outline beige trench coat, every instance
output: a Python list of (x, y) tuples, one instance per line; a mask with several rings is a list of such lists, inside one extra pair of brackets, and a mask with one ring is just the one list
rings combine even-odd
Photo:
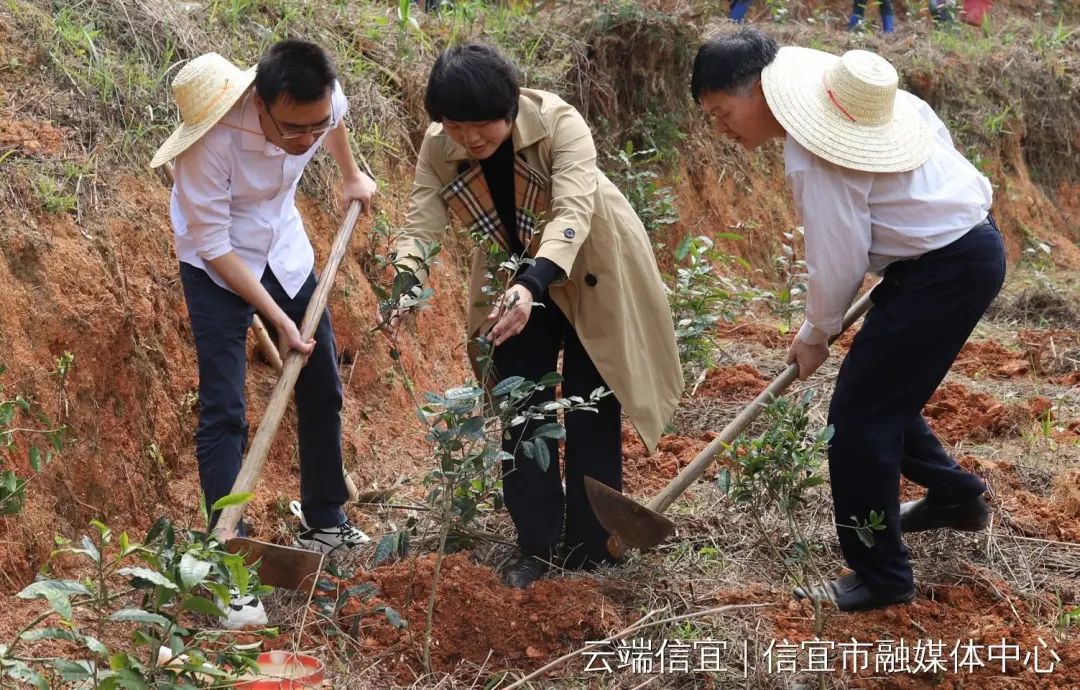
[[(597, 167), (595, 147), (589, 128), (577, 110), (554, 94), (523, 88), (511, 136), (516, 155), (515, 188), (518, 206), (532, 206), (517, 219), (536, 226), (529, 245), (531, 256), (550, 259), (564, 270), (567, 279), (551, 284), (548, 294), (569, 320), (601, 376), (618, 399), (651, 453), (655, 448), (680, 399), (683, 381), (670, 309), (646, 231), (627, 200)], [(427, 131), (421, 147), (405, 225), (395, 251), (399, 261), (418, 254), (414, 242), (439, 242), (448, 225), (450, 212), (470, 230), (482, 230), (484, 225), (499, 222), (477, 162), (445, 134), (440, 124), (432, 124)], [(467, 328), (470, 339), (480, 330), (491, 307), (474, 306), (485, 299), (481, 291), (486, 282), (485, 253), (478, 249), (473, 254)]]

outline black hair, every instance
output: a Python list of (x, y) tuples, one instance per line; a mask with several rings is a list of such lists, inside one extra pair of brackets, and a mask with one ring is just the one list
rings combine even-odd
[(270, 47), (259, 61), (254, 83), (256, 92), (268, 106), (272, 106), (281, 96), (300, 104), (312, 103), (326, 97), (332, 89), (337, 77), (335, 68), (328, 54), (319, 46), (313, 43), (297, 40), (283, 40)]
[(492, 46), (478, 42), (466, 42), (448, 48), (439, 55), (430, 72), (425, 95), (425, 108), (432, 121), (441, 122), (445, 119), (462, 122), (476, 122), (514, 119), (517, 115), (520, 90), (519, 72), (513, 63)]
[(758, 79), (763, 69), (774, 60), (779, 49), (775, 40), (758, 30), (750, 28), (744, 28), (737, 33), (710, 39), (699, 48), (694, 62), (691, 83), (691, 92), (695, 102), (700, 103), (700, 97), (704, 92), (723, 91), (742, 93)]

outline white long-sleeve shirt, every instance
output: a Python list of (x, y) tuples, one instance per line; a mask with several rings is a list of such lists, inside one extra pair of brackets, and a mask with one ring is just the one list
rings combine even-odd
[(814, 155), (788, 134), (784, 150), (786, 175), (793, 189), (794, 202), (804, 228), (807, 266), (809, 279), (805, 321), (797, 337), (810, 344), (824, 343), (840, 331), (843, 317), (868, 271), (879, 272), (895, 260), (912, 259), (951, 243), (986, 218), (992, 204), (992, 190), (989, 181), (954, 147), (948, 129), (925, 102), (910, 93), (898, 90), (897, 99), (908, 99), (929, 125), (936, 142), (930, 158), (915, 170), (899, 173), (868, 173), (843, 168)]
[[(298, 156), (290, 155), (264, 138), (251, 89), (209, 132), (175, 159), (175, 183), (171, 194), (170, 214), (175, 233), (175, 249), (179, 260), (206, 271), (217, 285), (230, 289), (207, 262), (233, 251), (259, 280), (268, 265), (290, 298), (295, 297), (314, 268), (314, 253), (295, 202), (295, 194), (301, 174), (326, 137), (325, 132), (308, 151)], [(340, 123), (347, 112), (347, 100), (338, 83), (332, 95), (333, 124)]]

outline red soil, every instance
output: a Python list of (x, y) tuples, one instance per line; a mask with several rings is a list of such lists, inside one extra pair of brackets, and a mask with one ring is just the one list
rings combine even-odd
[[(615, 581), (584, 578), (541, 579), (523, 591), (506, 587), (490, 568), (475, 564), (464, 552), (445, 557), (441, 568), (431, 646), (432, 670), (451, 673), (462, 660), (494, 670), (513, 669), (532, 670), (558, 656), (624, 627), (636, 617), (625, 604), (631, 586)], [(337, 591), (326, 593), (333, 601), (346, 594), (335, 621), (322, 623), (323, 630), (336, 626), (345, 631), (353, 630), (367, 660), (382, 657), (381, 669), (391, 671), (402, 684), (412, 682), (422, 671), (420, 652), (425, 629), (428, 602), (435, 559), (431, 554), (376, 569), (348, 581), (336, 581)], [(407, 623), (405, 630), (397, 630), (376, 607), (383, 605), (393, 607)], [(378, 588), (374, 599), (346, 595), (349, 587), (370, 582)]]
[(992, 437), (1011, 435), (1028, 426), (1050, 408), (1050, 401), (1040, 397), (1033, 398), (1024, 403), (1002, 403), (985, 394), (971, 391), (962, 385), (950, 382), (942, 385), (933, 395), (923, 411), (935, 433), (947, 443), (957, 443), (964, 440), (978, 442), (984, 441)]
[[(654, 454), (647, 455), (645, 447), (632, 429), (623, 429), (623, 491), (628, 494), (637, 496), (654, 494), (661, 489), (696, 457), (699, 452), (716, 436), (713, 432), (707, 432), (696, 438), (672, 435), (662, 437)], [(715, 475), (715, 465), (707, 470), (705, 476), (709, 477)]]
[(746, 364), (741, 364), (717, 368), (709, 371), (704, 381), (697, 391), (697, 396), (713, 398), (726, 402), (750, 402), (763, 390), (768, 386), (770, 380), (753, 366)]
[(747, 322), (732, 324), (723, 324), (718, 327), (716, 334), (720, 339), (742, 342), (752, 342), (770, 348), (786, 348), (791, 342), (793, 337), (789, 334), (781, 333), (777, 327), (768, 324), (757, 322)]
[(1014, 352), (994, 342), (968, 342), (964, 346), (953, 365), (953, 370), (961, 372), (969, 376), (988, 376), (992, 378), (1007, 379), (1028, 376), (1032, 370), (1032, 361), (1024, 354)]

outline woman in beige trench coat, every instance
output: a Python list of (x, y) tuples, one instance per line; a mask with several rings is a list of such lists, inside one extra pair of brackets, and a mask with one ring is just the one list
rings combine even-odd
[[(614, 392), (600, 401), (597, 412), (571, 412), (565, 418), (565, 496), (557, 461), (545, 471), (522, 454), (504, 465), (504, 499), (516, 527), (521, 551), (502, 572), (505, 583), (522, 588), (546, 573), (565, 530), (564, 567), (589, 568), (609, 560), (605, 532), (592, 513), (583, 489), (586, 474), (621, 490), (621, 411), (625, 411), (651, 453), (681, 397), (683, 382), (670, 310), (646, 232), (627, 200), (597, 167), (595, 147), (588, 127), (578, 111), (553, 93), (519, 88), (517, 69), (494, 48), (477, 42), (454, 46), (439, 56), (430, 75), (424, 104), (433, 122), (422, 143), (406, 221), (396, 252), (399, 262), (420, 255), (417, 243), (439, 242), (452, 215), (467, 228), (512, 254), (527, 255), (536, 261), (517, 273), (501, 302), (507, 306), (490, 331), (497, 377), (522, 376), (531, 382), (556, 369), (560, 349), (563, 353), (563, 396), (587, 395), (600, 385)], [(487, 282), (485, 252), (478, 247), (473, 256), (467, 325), (470, 338), (495, 319), (482, 291)], [(531, 427), (518, 426), (503, 448), (513, 453), (520, 438), (531, 438)], [(550, 458), (558, 458), (558, 443), (549, 441)], [(544, 402), (538, 393), (529, 403)]]

